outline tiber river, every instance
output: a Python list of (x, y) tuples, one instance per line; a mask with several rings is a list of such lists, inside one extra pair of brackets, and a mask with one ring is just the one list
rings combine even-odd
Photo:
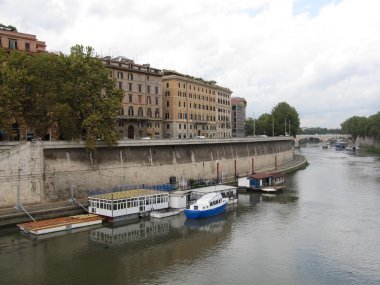
[(133, 224), (116, 227), (101, 227), (83, 230), (76, 233), (67, 233), (52, 237), (47, 236), (37, 239), (27, 238), (14, 229), (0, 231), (0, 284), (227, 284), (345, 284), (380, 284), (380, 157), (321, 149), (321, 144), (304, 147), (299, 151), (308, 158), (310, 165), (304, 170), (299, 171), (287, 178), (287, 190), (277, 195), (254, 194), (240, 194), (238, 206), (229, 209), (227, 213), (213, 218), (189, 223), (183, 215), (161, 220), (143, 221)]

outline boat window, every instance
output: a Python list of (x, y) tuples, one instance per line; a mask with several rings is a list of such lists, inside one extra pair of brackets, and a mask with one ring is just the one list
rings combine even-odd
[(113, 210), (117, 210), (118, 204), (114, 204), (113, 206)]

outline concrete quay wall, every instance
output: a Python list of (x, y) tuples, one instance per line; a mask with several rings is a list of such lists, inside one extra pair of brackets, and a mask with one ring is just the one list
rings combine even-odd
[(178, 180), (182, 177), (187, 179), (194, 178), (215, 179), (219, 173), (219, 178), (232, 178), (235, 174), (235, 164), (237, 174), (243, 175), (252, 171), (252, 166), (256, 171), (269, 170), (292, 161), (294, 156), (292, 142), (289, 138), (261, 139), (198, 140), (186, 141), (165, 140), (149, 141), (124, 141), (113, 147), (100, 144), (95, 153), (86, 152), (83, 143), (51, 142), (30, 142), (19, 145), (11, 150), (0, 154), (0, 175), (2, 183), (0, 199), (0, 207), (7, 207), (15, 205), (17, 198), (17, 188), (20, 187), (20, 201), (24, 204), (47, 203), (64, 201), (70, 198), (72, 188), (77, 199), (86, 198), (89, 191), (97, 189), (107, 189), (124, 185), (149, 184), (147, 185), (168, 183), (171, 176), (175, 176)]

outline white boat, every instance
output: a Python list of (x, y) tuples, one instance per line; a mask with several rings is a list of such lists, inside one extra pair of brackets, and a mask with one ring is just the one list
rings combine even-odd
[(190, 208), (185, 210), (185, 214), (187, 218), (192, 219), (206, 218), (212, 216), (217, 215), (225, 211), (229, 198), (223, 198), (221, 194), (213, 192), (205, 195), (198, 199), (195, 204), (190, 205)]

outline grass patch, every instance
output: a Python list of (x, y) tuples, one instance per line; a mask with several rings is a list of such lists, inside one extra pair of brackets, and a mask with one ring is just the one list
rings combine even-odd
[(369, 147), (365, 148), (365, 150), (367, 153), (376, 154), (380, 155), (380, 148), (376, 147)]

